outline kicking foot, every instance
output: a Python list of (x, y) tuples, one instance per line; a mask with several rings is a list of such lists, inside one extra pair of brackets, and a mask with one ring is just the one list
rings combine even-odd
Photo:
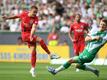
[(55, 75), (56, 73), (54, 68), (52, 67), (48, 67), (48, 71), (52, 74)]
[(61, 57), (55, 54), (53, 54), (49, 57), (52, 59), (57, 59)]
[(99, 70), (95, 70), (94, 73), (98, 78), (99, 76)]
[(32, 76), (32, 77), (36, 77), (35, 72), (35, 70), (31, 69), (30, 72)]

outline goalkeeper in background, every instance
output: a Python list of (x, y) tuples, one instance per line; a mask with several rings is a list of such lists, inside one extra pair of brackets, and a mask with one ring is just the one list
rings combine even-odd
[(84, 64), (84, 63), (88, 63), (92, 61), (95, 57), (100, 48), (107, 42), (107, 20), (106, 19), (102, 19), (99, 26), (99, 31), (97, 31), (97, 32), (93, 34), (89, 34), (87, 37), (86, 35), (85, 42), (86, 40), (88, 44), (87, 45), (83, 51), (79, 56), (74, 56), (76, 57), (71, 58), (64, 64), (57, 68), (56, 69), (52, 67), (48, 67), (48, 71), (53, 74), (57, 74), (57, 73), (66, 69), (73, 63), (77, 63), (76, 69), (77, 68), (87, 71), (90, 71), (96, 75), (97, 76), (99, 76), (99, 70), (98, 70), (95, 68)]

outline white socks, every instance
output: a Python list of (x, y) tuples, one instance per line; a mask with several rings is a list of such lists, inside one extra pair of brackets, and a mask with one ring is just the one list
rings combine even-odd
[(65, 69), (64, 66), (61, 66), (55, 69), (55, 71), (56, 73), (61, 71)]
[(88, 72), (89, 71), (94, 72), (96, 69), (90, 66), (86, 65), (85, 68)]
[(36, 69), (33, 67), (30, 69), (33, 71)]

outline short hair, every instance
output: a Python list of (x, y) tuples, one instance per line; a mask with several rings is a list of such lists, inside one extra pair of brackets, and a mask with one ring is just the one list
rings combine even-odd
[(107, 26), (107, 19), (103, 18), (101, 21), (105, 23)]
[(81, 14), (80, 13), (76, 13), (76, 15), (81, 16)]
[(32, 8), (30, 9), (38, 9), (38, 7), (34, 5), (30, 7)]
[(78, 16), (81, 18), (83, 16), (79, 13), (77, 13), (76, 12), (75, 17)]

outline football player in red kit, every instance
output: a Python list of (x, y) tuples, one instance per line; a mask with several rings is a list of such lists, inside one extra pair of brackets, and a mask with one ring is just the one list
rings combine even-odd
[[(69, 34), (70, 39), (73, 43), (73, 47), (75, 56), (79, 56), (79, 52), (80, 53), (84, 50), (85, 44), (85, 36), (84, 38), (85, 33), (88, 33), (88, 24), (84, 23), (80, 21), (81, 19), (81, 15), (80, 14), (76, 14), (74, 23), (70, 25), (70, 29)], [(78, 70), (79, 69), (75, 70), (78, 71)]]
[(21, 14), (13, 16), (8, 16), (10, 17), (6, 16), (3, 16), (4, 20), (10, 19), (14, 19), (19, 18), (21, 19), (21, 31), (22, 39), (23, 41), (28, 43), (29, 49), (30, 47), (32, 52), (31, 53), (31, 64), (32, 66), (30, 72), (32, 75), (32, 77), (35, 77), (35, 71), (36, 57), (36, 43), (38, 42), (41, 46), (47, 53), (50, 57), (52, 59), (56, 59), (60, 57), (54, 54), (51, 54), (48, 48), (44, 42), (44, 40), (42, 38), (35, 35), (34, 34), (35, 31), (37, 27), (38, 23), (38, 17), (36, 15), (38, 11), (38, 8), (36, 6), (32, 6), (30, 10), (28, 11), (23, 11)]

